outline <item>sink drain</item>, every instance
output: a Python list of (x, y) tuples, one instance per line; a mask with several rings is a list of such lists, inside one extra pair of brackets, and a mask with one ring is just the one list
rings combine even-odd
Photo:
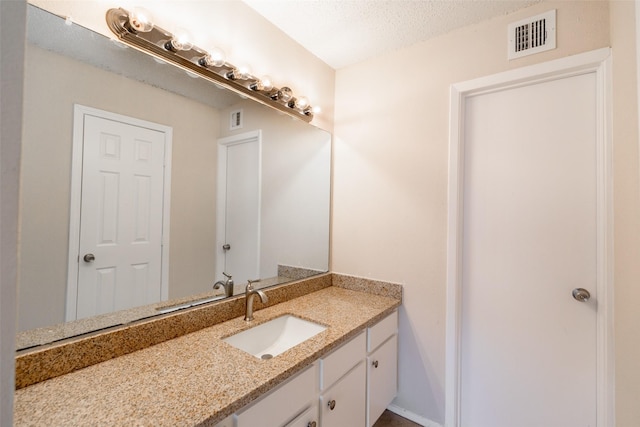
[(261, 357), (261, 359), (265, 360), (273, 358), (273, 356), (272, 355), (267, 353), (268, 354), (263, 354)]

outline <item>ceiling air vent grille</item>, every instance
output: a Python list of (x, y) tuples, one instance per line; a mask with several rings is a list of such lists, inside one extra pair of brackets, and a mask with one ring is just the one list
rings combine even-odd
[(520, 21), (513, 23), (508, 26), (508, 58), (509, 60), (556, 48), (556, 10), (551, 11)]

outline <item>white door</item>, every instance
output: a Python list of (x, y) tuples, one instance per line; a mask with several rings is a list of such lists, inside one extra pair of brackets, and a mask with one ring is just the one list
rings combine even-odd
[(232, 275), (234, 282), (243, 286), (247, 281), (260, 278), (259, 260), (260, 256), (260, 219), (261, 187), (261, 149), (260, 132), (251, 132), (236, 136), (220, 139), (218, 143), (219, 167), (219, 188), (217, 194), (220, 217), (218, 221), (218, 257), (217, 280), (224, 280), (222, 272)]
[(163, 234), (165, 202), (164, 173), (167, 137), (166, 132), (127, 122), (127, 118), (120, 116), (107, 118), (84, 113), (82, 124), (83, 129), (82, 174), (80, 210), (79, 243), (77, 262), (77, 295), (74, 318), (79, 319), (161, 301), (163, 297)]
[[(600, 248), (597, 241), (601, 232), (599, 200), (599, 94), (597, 73), (589, 72), (467, 96), (463, 102), (463, 178), (460, 262), (459, 331), (459, 425), (474, 427), (551, 427), (596, 426), (598, 401), (598, 285)], [(590, 292), (590, 299), (583, 301), (573, 295), (576, 288)]]

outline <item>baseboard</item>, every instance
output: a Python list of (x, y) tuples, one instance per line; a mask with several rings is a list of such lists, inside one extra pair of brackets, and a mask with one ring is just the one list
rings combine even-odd
[(387, 407), (388, 410), (402, 417), (419, 424), (424, 427), (444, 427), (440, 424), (420, 416), (416, 414), (398, 406), (392, 404)]

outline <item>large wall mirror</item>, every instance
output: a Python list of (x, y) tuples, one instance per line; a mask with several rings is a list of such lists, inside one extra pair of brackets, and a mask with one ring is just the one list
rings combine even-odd
[(25, 69), (24, 131), (20, 183), (20, 220), (18, 310), (18, 349), (24, 349), (225, 297), (224, 287), (213, 289), (214, 282), (226, 280), (223, 271), (233, 277), (234, 295), (243, 290), (248, 280), (261, 279), (259, 286), (270, 286), (328, 271), (331, 134), (222, 88), (84, 28), (30, 5), (28, 9), (28, 38)]

